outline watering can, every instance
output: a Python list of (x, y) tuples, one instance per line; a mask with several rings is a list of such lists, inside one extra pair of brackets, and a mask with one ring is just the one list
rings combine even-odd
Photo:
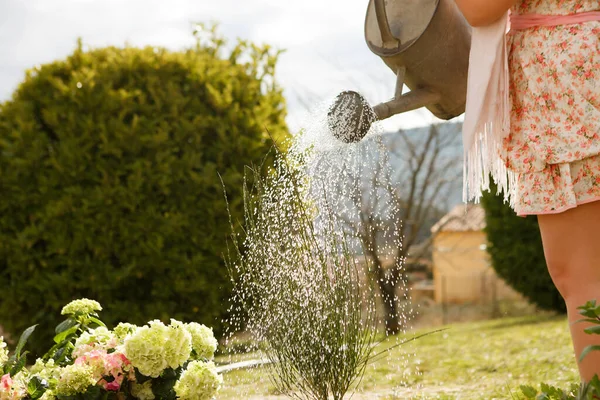
[[(333, 135), (344, 142), (355, 142), (363, 138), (373, 122), (404, 112), (425, 107), (438, 118), (448, 120), (461, 114), (465, 111), (468, 66), (471, 37), (471, 28), (456, 5), (454, 0), (369, 0), (365, 24), (365, 37), (369, 49), (381, 58), (397, 76), (395, 94), (391, 100), (371, 107), (360, 93), (352, 91), (341, 92), (328, 110), (328, 125)], [(402, 95), (403, 84), (412, 90)]]

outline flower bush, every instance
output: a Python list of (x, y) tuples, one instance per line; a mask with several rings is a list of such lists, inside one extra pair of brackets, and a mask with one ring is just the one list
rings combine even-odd
[(197, 323), (185, 323), (172, 319), (169, 326), (158, 320), (151, 321), (142, 327), (122, 322), (110, 331), (99, 318), (97, 312), (103, 309), (98, 302), (87, 299), (79, 299), (67, 304), (61, 311), (68, 318), (56, 327), (55, 343), (45, 355), (29, 368), (25, 367), (27, 353), (21, 351), (36, 326), (28, 328), (21, 337), (10, 358), (6, 343), (0, 336), (0, 400), (53, 400), (139, 399), (144, 400), (206, 400), (214, 398), (223, 382), (211, 360), (218, 345), (211, 328)]

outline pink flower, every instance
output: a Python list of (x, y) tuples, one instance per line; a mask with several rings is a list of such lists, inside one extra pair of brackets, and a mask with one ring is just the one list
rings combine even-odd
[(13, 382), (10, 376), (10, 374), (4, 374), (0, 380), (0, 389), (7, 392), (12, 388)]
[(115, 380), (116, 381), (109, 382), (104, 386), (106, 390), (111, 391), (118, 391), (120, 388), (120, 383)]
[[(135, 379), (135, 373), (134, 369), (130, 367), (131, 363), (124, 354), (116, 352), (108, 353), (106, 350), (98, 349), (89, 352), (80, 356), (75, 360), (75, 364), (84, 364), (94, 367), (94, 375), (98, 385), (109, 391), (118, 391), (126, 376), (130, 381)], [(111, 383), (106, 380), (106, 378), (112, 377)]]
[(4, 374), (0, 379), (0, 399), (9, 400), (16, 400), (21, 399), (25, 396), (24, 388), (17, 387), (19, 386), (14, 384), (14, 382), (10, 376), (10, 374)]

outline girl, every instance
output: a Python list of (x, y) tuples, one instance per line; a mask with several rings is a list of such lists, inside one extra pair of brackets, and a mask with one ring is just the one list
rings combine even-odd
[[(469, 85), (463, 134), (466, 154), (466, 193), (468, 198), (477, 198), (490, 173), (504, 190), (518, 216), (537, 214), (549, 273), (566, 303), (576, 358), (587, 345), (600, 343), (600, 336), (583, 333), (586, 324), (573, 322), (581, 318), (576, 308), (593, 299), (600, 301), (600, 179), (600, 0), (455, 0), (463, 15), (474, 28), (469, 73)], [(593, 351), (578, 366), (582, 380), (588, 381), (596, 374), (600, 375), (600, 351)]]

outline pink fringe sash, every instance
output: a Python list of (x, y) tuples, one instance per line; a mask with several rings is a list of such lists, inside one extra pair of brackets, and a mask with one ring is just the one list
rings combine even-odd
[(532, 27), (541, 26), (552, 26), (574, 24), (600, 20), (600, 11), (588, 11), (590, 12), (585, 12), (566, 15), (554, 15), (532, 14), (511, 14), (509, 19), (510, 21), (510, 29), (519, 30), (527, 29)]

